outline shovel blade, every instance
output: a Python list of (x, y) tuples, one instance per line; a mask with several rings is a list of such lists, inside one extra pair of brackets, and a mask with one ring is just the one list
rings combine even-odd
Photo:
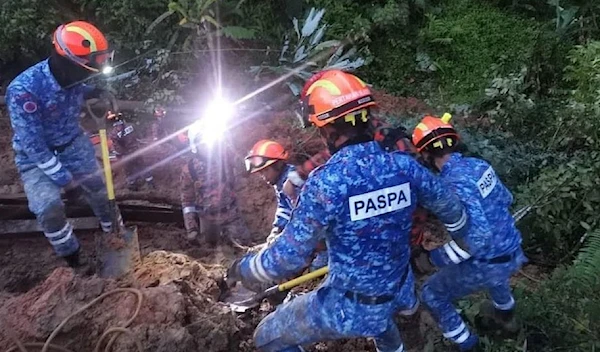
[(105, 278), (120, 278), (132, 272), (135, 266), (140, 260), (140, 253), (137, 229), (138, 227), (134, 226), (129, 228), (123, 228), (118, 232), (113, 232), (109, 234), (103, 234), (98, 236), (97, 241), (98, 262), (97, 265), (98, 269), (97, 271), (99, 276)]
[(221, 301), (228, 304), (232, 311), (239, 313), (243, 313), (250, 309), (255, 307), (259, 305), (260, 301), (256, 299), (257, 293), (246, 288), (242, 284), (238, 282), (236, 285), (229, 288), (225, 295), (222, 297)]

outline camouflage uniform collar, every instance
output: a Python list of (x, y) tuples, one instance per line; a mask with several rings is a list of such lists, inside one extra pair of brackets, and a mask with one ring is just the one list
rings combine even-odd
[(49, 88), (53, 91), (59, 91), (63, 89), (58, 82), (50, 70), (49, 59), (45, 59), (47, 60), (44, 60), (41, 68), (42, 72), (47, 78), (47, 83), (49, 83), (48, 88)]
[(446, 163), (442, 168), (439, 175), (443, 176), (447, 175), (454, 167), (454, 164), (458, 163), (463, 157), (461, 153), (455, 152), (457, 153), (452, 153), (450, 157)]

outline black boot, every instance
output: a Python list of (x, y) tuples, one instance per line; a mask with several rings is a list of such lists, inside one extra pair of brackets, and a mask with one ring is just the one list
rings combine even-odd
[(81, 266), (80, 254), (80, 250), (77, 250), (76, 252), (70, 255), (63, 257), (63, 258), (67, 263), (68, 266), (72, 268), (77, 268)]
[(500, 338), (507, 338), (514, 337), (520, 331), (520, 325), (515, 316), (515, 309), (505, 310), (496, 309), (491, 301), (487, 300), (481, 304), (480, 311), (476, 318), (476, 325), (484, 334)]

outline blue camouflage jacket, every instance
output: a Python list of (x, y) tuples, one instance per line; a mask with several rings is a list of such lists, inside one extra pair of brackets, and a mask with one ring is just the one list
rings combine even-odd
[(448, 161), (442, 168), (440, 175), (445, 183), (456, 193), (466, 208), (468, 218), (465, 236), (453, 236), (453, 240), (443, 246), (431, 251), (431, 258), (433, 263), (438, 266), (457, 264), (471, 258), (488, 259), (513, 253), (521, 245), (521, 235), (516, 226), (509, 209), (513, 201), (512, 195), (497, 176), (493, 168), (486, 162), (480, 159), (464, 157), (459, 153), (453, 153)]
[(418, 202), (430, 210), (443, 222), (451, 232), (461, 232), (466, 222), (466, 212), (455, 194), (447, 191), (438, 179), (404, 152), (386, 153), (376, 142), (346, 146), (332, 156), (326, 164), (312, 172), (302, 190), (299, 202), (282, 234), (269, 246), (257, 253), (245, 256), (240, 263), (241, 274), (245, 279), (263, 282), (272, 282), (295, 275), (307, 265), (318, 241), (325, 238), (329, 256), (329, 275), (328, 284), (334, 287), (369, 295), (395, 294), (399, 289), (401, 278), (407, 267), (410, 256), (409, 235), (413, 212)]
[(55, 150), (71, 143), (75, 138), (83, 133), (79, 125), (79, 116), (84, 99), (84, 94), (93, 88), (83, 84), (64, 90), (58, 83), (50, 71), (48, 60), (44, 60), (28, 69), (15, 78), (8, 87), (6, 93), (6, 102), (10, 116), (12, 127), (14, 131), (13, 144), (16, 154), (15, 159), (18, 169), (24, 171), (37, 166), (56, 183), (61, 186), (68, 184), (72, 179), (70, 171), (63, 167), (60, 161), (56, 156)]
[(289, 173), (295, 170), (295, 167), (291, 165), (286, 165), (284, 170), (277, 183), (273, 186), (275, 190), (277, 198), (277, 209), (275, 214), (275, 218), (272, 226), (277, 228), (282, 229), (287, 225), (291, 217), (292, 211), (294, 207), (292, 202), (289, 198), (283, 191), (283, 186), (288, 177)]

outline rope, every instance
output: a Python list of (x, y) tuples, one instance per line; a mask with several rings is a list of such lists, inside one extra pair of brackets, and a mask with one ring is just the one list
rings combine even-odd
[(136, 339), (134, 334), (127, 328), (139, 314), (144, 296), (140, 290), (131, 288), (119, 288), (101, 295), (64, 319), (54, 330), (47, 339), (45, 343), (21, 343), (12, 333), (10, 336), (16, 344), (5, 352), (12, 352), (16, 351), (25, 352), (29, 352), (26, 347), (42, 348), (40, 352), (47, 352), (51, 349), (63, 352), (74, 352), (62, 346), (51, 344), (51, 342), (58, 334), (71, 318), (85, 311), (107, 297), (114, 294), (127, 292), (136, 295), (137, 299), (136, 309), (130, 319), (126, 321), (122, 327), (110, 327), (102, 334), (95, 347), (93, 352), (99, 352), (103, 342), (109, 335), (114, 334), (108, 342), (103, 352), (109, 352), (119, 334), (123, 334), (127, 335), (135, 342), (138, 352), (144, 352), (140, 341)]

